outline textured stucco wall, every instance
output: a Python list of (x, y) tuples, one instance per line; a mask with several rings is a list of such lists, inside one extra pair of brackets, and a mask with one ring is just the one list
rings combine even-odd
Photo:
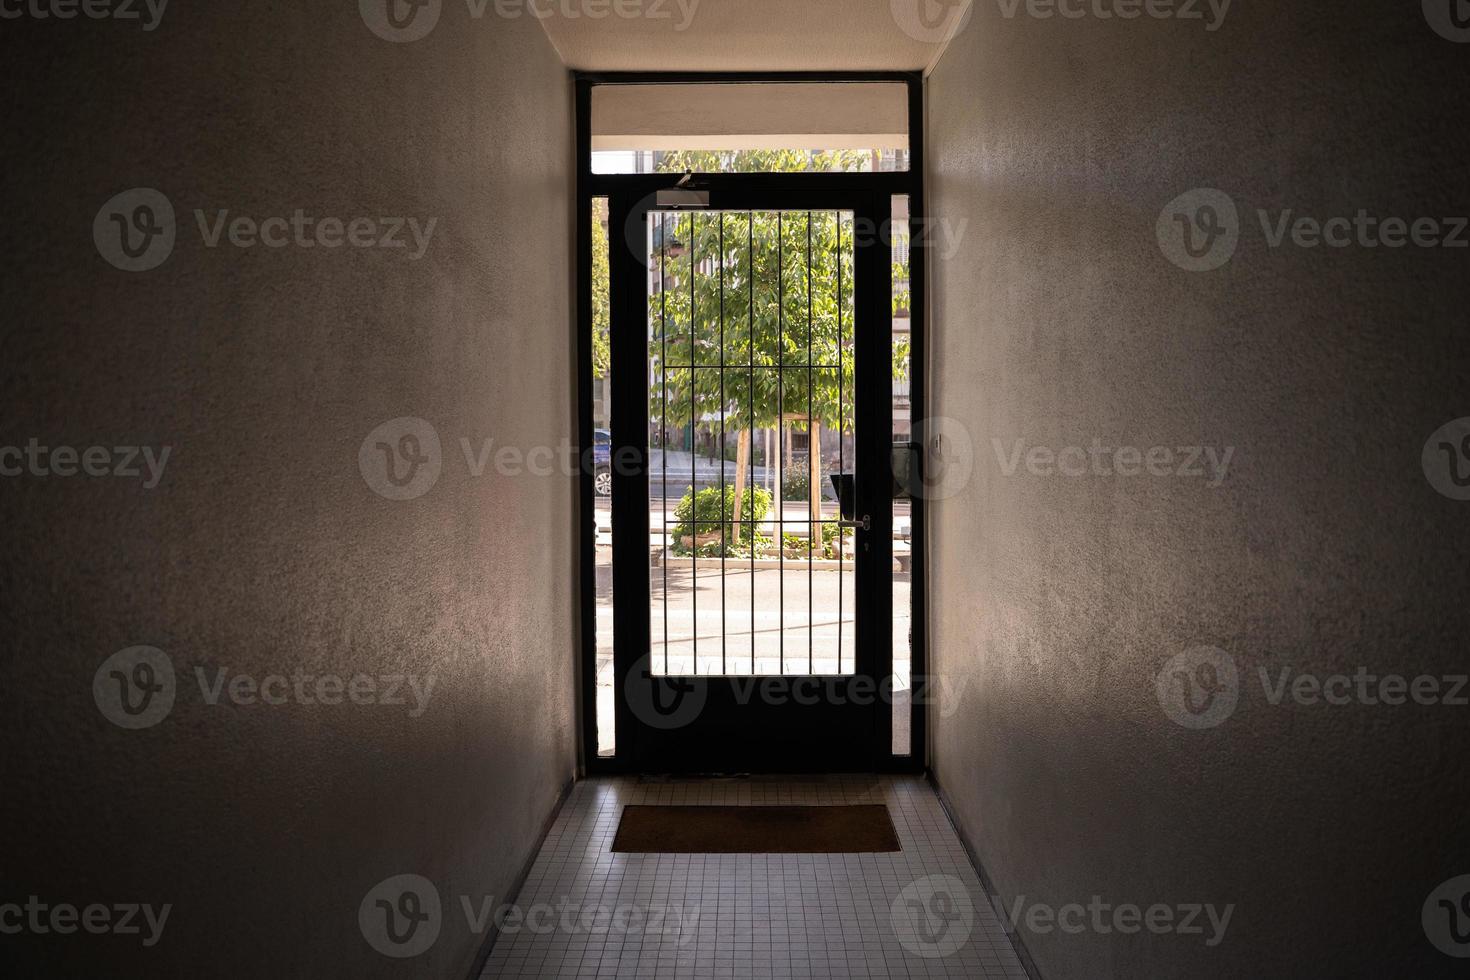
[[(470, 473), (459, 443), (555, 447), (570, 434), (570, 90), (565, 71), (534, 18), (471, 20), (454, 4), (426, 39), (391, 44), (369, 33), (355, 3), (173, 4), (157, 30), (90, 19), (5, 21), (5, 303), (1, 445), (171, 445), (163, 482), (151, 491), (128, 479), (24, 476), (0, 480), (4, 511), (3, 622), (6, 687), (24, 692), (4, 713), (5, 901), (173, 903), (161, 943), (145, 951), (135, 937), (3, 937), (51, 964), (41, 975), (76, 975), (102, 961), (108, 976), (465, 976), (484, 937), (467, 929), (458, 897), (501, 902), (574, 768), (574, 479)], [(300, 209), (312, 216), (438, 218), (424, 257), (385, 248), (205, 247), (193, 211), (267, 218)], [(415, 675), (436, 685), (424, 714), (409, 718), (410, 705), (206, 705), (194, 667), (245, 674)], [(437, 885), (447, 916), (434, 948), (410, 961), (378, 956), (358, 933), (358, 904), (375, 882), (410, 871)], [(178, 243), (163, 266), (140, 274), (113, 269), (93, 246), (93, 215), (114, 193), (140, 185), (164, 192), (178, 215)], [(131, 732), (108, 723), (92, 700), (93, 673), (112, 652), (140, 643), (166, 650), (179, 675), (173, 712), (155, 727)], [(400, 502), (376, 496), (359, 471), (359, 446), (374, 427), (403, 415), (430, 420), (443, 442), (442, 476), (425, 496)]]
[[(938, 221), (968, 222), (953, 253), (933, 265), (933, 411), (961, 422), (974, 439), (974, 478), (932, 510), (934, 667), (965, 692), (934, 724), (934, 768), (959, 820), (1006, 903), (1235, 903), (1225, 942), (1208, 949), (1202, 937), (1020, 931), (1047, 980), (1447, 976), (1458, 963), (1431, 948), (1420, 926), (1420, 907), (1438, 883), (1470, 871), (1464, 832), (1466, 707), (1270, 704), (1256, 672), (1465, 674), (1467, 507), (1434, 491), (1420, 467), (1421, 446), (1441, 424), (1468, 415), (1465, 326), (1470, 294), (1464, 248), (1268, 248), (1255, 211), (1438, 218), (1470, 212), (1463, 176), (1468, 132), (1462, 89), (1470, 47), (1445, 41), (1428, 28), (1419, 4), (1235, 3), (1216, 32), (1197, 21), (1035, 19), (982, 1), (933, 74), (928, 89), (931, 207)], [(1227, 478), (1215, 489), (1198, 477), (1005, 475), (995, 448), (1091, 446), (1235, 447)], [(1227, 191), (1242, 215), (1238, 251), (1222, 269), (1189, 273), (1165, 260), (1154, 229), (1163, 206), (1197, 186)], [(1201, 644), (1225, 650), (1240, 669), (1239, 706), (1220, 726), (1192, 731), (1171, 722), (1156, 695), (1155, 676), (1174, 655)]]

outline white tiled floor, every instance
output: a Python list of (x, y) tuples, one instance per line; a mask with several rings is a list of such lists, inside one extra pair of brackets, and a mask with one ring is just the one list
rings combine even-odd
[[(574, 789), (544, 845), (516, 905), (530, 924), (503, 930), (487, 964), (484, 977), (545, 978), (637, 978), (641, 980), (724, 978), (947, 978), (1024, 980), (1025, 974), (929, 784), (913, 777), (834, 776), (822, 778), (767, 778), (653, 781), (631, 777), (583, 781)], [(609, 850), (624, 804), (887, 804), (904, 850), (890, 854), (659, 855), (613, 854)]]

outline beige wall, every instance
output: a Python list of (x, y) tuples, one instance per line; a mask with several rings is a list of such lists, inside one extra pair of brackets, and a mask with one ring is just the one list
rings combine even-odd
[[(1021, 931), (1046, 979), (1438, 976), (1452, 964), (1420, 932), (1420, 907), (1436, 884), (1470, 870), (1462, 826), (1464, 708), (1270, 705), (1256, 672), (1464, 674), (1466, 505), (1435, 493), (1420, 467), (1421, 446), (1440, 425), (1466, 414), (1465, 250), (1267, 247), (1255, 209), (1311, 215), (1463, 216), (1466, 112), (1459, 99), (1468, 53), (1428, 29), (1418, 4), (1235, 3), (1216, 32), (1197, 22), (1008, 19), (983, 2), (929, 79), (930, 206), (938, 221), (968, 222), (955, 253), (933, 264), (933, 408), (974, 437), (974, 479), (932, 509), (934, 667), (964, 694), (933, 730), (936, 775), (1005, 903), (1235, 903), (1225, 941), (1211, 949), (1198, 937)], [(1199, 478), (1005, 475), (994, 448), (1090, 446), (1094, 436), (1107, 446), (1235, 448), (1226, 479), (1215, 489)], [(1186, 272), (1164, 259), (1154, 229), (1165, 202), (1194, 187), (1222, 188), (1239, 206), (1243, 225), (1235, 258), (1215, 272)], [(1155, 693), (1155, 675), (1173, 656), (1201, 644), (1233, 656), (1244, 684), (1237, 710), (1219, 727), (1191, 731), (1168, 720)]]
[[(535, 19), (472, 21), (451, 4), (432, 35), (409, 45), (379, 40), (348, 4), (175, 4), (153, 33), (109, 22), (6, 21), (6, 301), (3, 444), (171, 445), (163, 482), (150, 492), (123, 478), (5, 478), (4, 623), (8, 686), (31, 693), (6, 718), (6, 894), (52, 901), (173, 903), (162, 941), (151, 950), (115, 937), (51, 937), (35, 945), (61, 976), (104, 961), (108, 976), (466, 976), (484, 938), (467, 929), (457, 896), (503, 901), (575, 765), (573, 478), (470, 474), (459, 443), (554, 447), (571, 434), (570, 91), (565, 72)], [(383, 248), (205, 247), (192, 212), (290, 216), (299, 207), (312, 216), (438, 218), (423, 258)], [(247, 674), (415, 675), (436, 685), (423, 715), (409, 718), (411, 705), (207, 705), (192, 671)], [(447, 918), (434, 948), (407, 964), (373, 953), (358, 931), (358, 904), (377, 881), (407, 871), (428, 877), (442, 894)], [(152, 272), (123, 273), (102, 260), (92, 241), (93, 216), (112, 194), (138, 185), (159, 188), (178, 212), (178, 239), (170, 259)], [(111, 653), (137, 643), (164, 649), (179, 673), (176, 706), (156, 727), (128, 732), (106, 721), (92, 700), (93, 673)], [(378, 497), (359, 472), (359, 446), (374, 427), (403, 415), (430, 420), (443, 442), (442, 476), (425, 496), (401, 502)]]

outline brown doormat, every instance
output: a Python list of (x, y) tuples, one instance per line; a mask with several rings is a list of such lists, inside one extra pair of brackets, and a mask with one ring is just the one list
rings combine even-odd
[(886, 805), (815, 806), (665, 806), (625, 805), (611, 851), (623, 853), (856, 853), (899, 852), (901, 848)]

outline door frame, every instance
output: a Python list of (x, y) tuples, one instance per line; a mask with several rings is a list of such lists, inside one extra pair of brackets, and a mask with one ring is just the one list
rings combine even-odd
[[(813, 684), (808, 675), (706, 676), (667, 681), (632, 676), (650, 645), (652, 579), (647, 557), (651, 476), (648, 459), (649, 311), (647, 232), (616, 246), (611, 262), (613, 447), (638, 446), (638, 471), (613, 473), (613, 553), (634, 557), (613, 564), (614, 622), (622, 647), (615, 643), (614, 682), (618, 754), (640, 772), (867, 772), (891, 758), (891, 709), (870, 693), (892, 670), (892, 545), (890, 456), (892, 352), (889, 248), (883, 240), (853, 241), (853, 422), (859, 435), (851, 464), (857, 474), (855, 512), (871, 515), (872, 527), (857, 532), (852, 561), (855, 586), (852, 675), (820, 675), (819, 690), (769, 700), (751, 696), (756, 684), (778, 676), (784, 684)], [(889, 212), (890, 199), (874, 192), (753, 189), (743, 186), (710, 192), (709, 208), (679, 213), (706, 214), (783, 211), (789, 214), (852, 212), (854, 231), (876, 226)], [(643, 703), (670, 693), (677, 704), (687, 691), (702, 704), (696, 715), (667, 730), (639, 718), (632, 705), (635, 689)], [(650, 197), (621, 191), (610, 196), (609, 225), (617, 230), (641, 227), (649, 214), (671, 212), (658, 208)], [(618, 330), (619, 324), (636, 325), (637, 337)]]
[[(576, 132), (574, 146), (576, 252), (574, 347), (576, 351), (576, 442), (579, 458), (590, 458), (594, 439), (592, 373), (592, 205), (595, 198), (631, 197), (635, 200), (675, 186), (680, 174), (594, 174), (591, 170), (591, 92), (597, 84), (855, 83), (885, 82), (905, 84), (908, 98), (910, 170), (887, 173), (710, 174), (700, 176), (700, 186), (716, 195), (784, 194), (788, 193), (908, 196), (910, 217), (910, 419), (916, 427), (926, 418), (927, 345), (924, 168), (924, 92), (922, 74), (914, 72), (845, 72), (605, 73), (573, 72)], [(596, 688), (596, 587), (593, 467), (582, 466), (579, 475), (577, 588), (579, 651), (577, 681), (581, 725), (579, 770), (591, 775), (639, 771), (632, 753), (621, 747), (615, 759), (598, 756)], [(918, 691), (928, 673), (925, 501), (917, 496), (911, 501), (911, 690)], [(870, 768), (874, 771), (919, 772), (927, 770), (927, 706), (916, 697), (911, 707), (911, 755), (879, 754)], [(617, 713), (625, 712), (624, 697), (617, 698)], [(881, 731), (890, 730), (886, 718)]]

